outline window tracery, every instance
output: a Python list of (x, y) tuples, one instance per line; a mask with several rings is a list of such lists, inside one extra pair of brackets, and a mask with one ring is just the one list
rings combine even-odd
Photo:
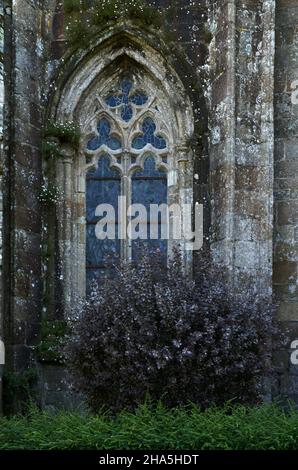
[[(98, 279), (109, 264), (107, 258), (114, 260), (114, 254), (125, 259), (135, 258), (141, 243), (123, 239), (120, 244), (116, 233), (116, 240), (96, 240), (94, 229), (96, 222), (94, 215), (95, 206), (102, 203), (111, 204), (117, 213), (118, 207), (116, 199), (121, 195), (126, 197), (127, 204), (142, 204), (149, 210), (150, 204), (158, 204), (167, 203), (167, 179), (169, 144), (169, 133), (160, 111), (157, 97), (141, 86), (134, 77), (123, 77), (103, 96), (98, 97), (95, 116), (90, 124), (91, 128), (87, 142), (86, 151), (88, 166), (86, 182), (87, 186), (86, 211), (86, 236), (87, 240), (86, 249), (87, 288), (91, 278)], [(165, 256), (167, 249), (167, 241), (161, 239), (161, 222), (158, 223), (158, 240), (151, 239), (150, 228), (146, 219), (139, 226), (140, 232), (147, 233), (148, 238), (145, 244), (150, 250), (157, 250)]]
[[(57, 231), (50, 234), (60, 247), (55, 267), (51, 271), (58, 271), (59, 278), (63, 279), (62, 286), (58, 287), (64, 311), (70, 315), (78, 298), (84, 297), (92, 273), (86, 272), (86, 260), (94, 261), (94, 248), (101, 258), (95, 260), (97, 264), (105, 264), (107, 250), (113, 258), (115, 252), (125, 259), (134, 257), (134, 247), (119, 241), (117, 246), (110, 247), (104, 252), (105, 245), (93, 246), (94, 238), (88, 239), (87, 229), (94, 232), (95, 219), (86, 208), (95, 209), (90, 200), (96, 193), (99, 203), (113, 194), (127, 194), (130, 202), (140, 202), (150, 190), (150, 184), (160, 184), (160, 188), (153, 193), (157, 195), (156, 203), (166, 199), (169, 204), (192, 204), (193, 154), (190, 144), (194, 128), (194, 116), (191, 102), (181, 79), (172, 65), (159, 50), (155, 48), (156, 38), (145, 39), (136, 27), (128, 32), (124, 27), (116, 32), (112, 29), (99, 37), (91, 44), (89, 52), (73, 54), (67, 58), (69, 66), (62, 68), (57, 88), (51, 99), (49, 114), (50, 118), (59, 122), (75, 122), (80, 131), (80, 149), (65, 148), (62, 156), (55, 164), (56, 186), (64, 197), (57, 209)], [(170, 257), (174, 245), (180, 248), (182, 261), (186, 271), (191, 271), (192, 259), (191, 252), (184, 249), (188, 241), (182, 237), (178, 242), (170, 240), (166, 241), (167, 253)], [(155, 170), (161, 174), (152, 174), (152, 166), (149, 180), (145, 167), (153, 157)], [(148, 129), (144, 125), (145, 118), (150, 118)], [(94, 174), (102, 165), (106, 168), (98, 174)], [(150, 183), (153, 175), (157, 182)], [(98, 280), (102, 276), (98, 270)], [(105, 174), (108, 170), (114, 174)], [(97, 189), (104, 183), (103, 189)], [(90, 250), (91, 258), (86, 251)]]

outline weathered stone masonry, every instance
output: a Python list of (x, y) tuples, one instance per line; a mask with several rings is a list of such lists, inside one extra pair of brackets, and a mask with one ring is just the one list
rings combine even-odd
[(221, 1), (213, 3), (211, 21), (214, 35), (210, 48), (210, 102), (210, 177), (213, 207), (212, 216), (212, 225), (213, 247), (215, 256), (229, 266), (234, 281), (247, 277), (251, 278), (253, 287), (260, 291), (270, 291), (272, 271), (272, 242), (273, 130), (273, 72), (274, 50), (274, 1)]
[[(277, 2), (276, 21), (276, 49), (275, 72), (275, 95), (274, 102), (275, 114), (274, 119), (275, 123), (274, 186), (274, 272), (273, 279), (274, 289), (280, 301), (280, 309), (279, 314), (284, 326), (290, 331), (291, 339), (295, 340), (298, 336), (298, 139), (298, 105), (292, 104), (291, 96), (292, 90), (291, 84), (297, 79), (298, 71), (298, 4), (293, 0), (283, 0)], [(279, 386), (282, 393), (298, 402), (298, 368), (290, 364), (288, 351), (286, 349), (280, 359), (285, 372), (281, 377)]]
[(44, 67), (41, 55), (41, 11), (35, 2), (13, 2), (5, 1), (4, 6), (5, 36), (5, 89), (4, 144), (4, 182), (3, 187), (4, 199), (3, 252), (3, 304), (4, 334), (7, 356), (7, 367), (18, 372), (31, 366), (32, 358), (32, 346), (36, 343), (40, 321), (42, 295), (41, 266), (41, 216), (39, 199), (41, 179), (41, 152), (42, 78)]
[[(298, 78), (297, 52), (298, 8), (294, 0), (181, 0), (174, 2), (161, 0), (150, 3), (165, 8), (172, 6), (166, 29), (174, 33), (176, 46), (160, 32), (154, 31), (156, 52), (163, 54), (168, 47), (167, 64), (174, 68), (193, 104), (195, 131), (193, 173), (199, 177), (194, 180), (194, 198), (205, 205), (205, 236), (210, 242), (214, 259), (228, 267), (235, 290), (252, 289), (257, 293), (271, 293), (273, 289), (281, 301), (279, 316), (282, 322), (290, 325), (292, 339), (298, 338), (297, 277), (298, 247), (298, 207), (297, 196), (298, 186), (296, 130), (298, 107), (291, 104), (291, 82)], [(44, 169), (41, 148), (45, 117), (52, 113), (55, 97), (60, 96), (70, 73), (75, 77), (76, 52), (72, 60), (68, 55), (64, 32), (64, 17), (61, 2), (52, 0), (4, 0), (5, 34), (5, 105), (3, 159), (4, 175), (3, 192), (4, 196), (2, 318), (4, 322), (4, 335), (8, 356), (7, 368), (17, 372), (33, 366), (38, 368), (41, 403), (45, 406), (69, 399), (67, 394), (58, 392), (63, 386), (64, 370), (50, 363), (41, 365), (36, 358), (33, 347), (40, 341), (40, 320), (45, 311), (53, 319), (60, 305), (60, 283), (49, 288), (44, 280), (55, 277), (55, 252), (50, 275), (44, 271), (44, 209), (41, 205), (40, 196)], [(298, 400), (298, 367), (290, 366), (288, 349), (282, 353), (283, 371), (277, 391)], [(122, 31), (128, 30), (137, 37), (138, 26), (124, 21)], [(66, 80), (56, 80), (60, 73)], [(139, 35), (144, 41), (144, 31)], [(79, 55), (84, 61), (84, 51)], [(151, 40), (148, 32), (148, 47)]]

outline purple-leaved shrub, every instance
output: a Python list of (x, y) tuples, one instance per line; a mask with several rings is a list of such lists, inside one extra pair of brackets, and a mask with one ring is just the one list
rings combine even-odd
[(213, 404), (219, 405), (229, 400), (241, 403), (255, 403), (261, 400), (263, 379), (272, 373), (271, 358), (275, 343), (276, 332), (272, 321), (273, 307), (270, 301), (254, 295), (237, 296), (218, 268), (202, 256), (198, 263), (199, 267), (197, 274), (192, 280), (181, 273), (181, 266), (176, 254), (167, 269), (157, 257), (143, 257), (138, 264), (119, 265), (115, 278), (94, 289), (91, 297), (78, 308), (70, 326), (70, 333), (66, 349), (67, 362), (76, 388), (85, 395), (93, 410), (106, 406), (115, 411), (127, 408), (132, 409), (145, 400), (147, 396), (154, 400), (161, 400), (169, 407), (193, 402), (203, 407)]

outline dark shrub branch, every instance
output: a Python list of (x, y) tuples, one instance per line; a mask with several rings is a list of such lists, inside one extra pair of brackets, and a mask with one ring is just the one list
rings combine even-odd
[(117, 276), (101, 287), (95, 288), (92, 297), (77, 311), (71, 326), (71, 333), (67, 350), (67, 359), (76, 387), (85, 394), (92, 408), (97, 411), (103, 404), (115, 410), (133, 408), (144, 401), (147, 394), (156, 401), (161, 399), (169, 406), (181, 405), (191, 401), (204, 407), (213, 404), (219, 405), (228, 400), (234, 400), (239, 403), (255, 403), (261, 399), (263, 378), (272, 373), (271, 364), (272, 349), (276, 347), (276, 332), (272, 320), (273, 307), (268, 300), (251, 295), (241, 299), (234, 295), (217, 268), (212, 266), (203, 256), (200, 261), (200, 268), (195, 280), (190, 280), (181, 274), (181, 267), (177, 255), (167, 270), (156, 258), (154, 262), (145, 257), (138, 265), (119, 266)]

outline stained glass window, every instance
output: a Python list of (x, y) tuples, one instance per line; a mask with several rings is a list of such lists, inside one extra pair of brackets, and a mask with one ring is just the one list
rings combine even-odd
[(129, 80), (125, 79), (120, 82), (120, 90), (118, 93), (109, 95), (106, 99), (106, 102), (109, 107), (114, 108), (120, 107), (121, 111), (121, 118), (127, 122), (131, 119), (133, 115), (133, 111), (132, 104), (138, 106), (142, 106), (147, 102), (148, 98), (143, 92), (139, 91), (133, 91), (133, 82)]
[(111, 125), (107, 119), (103, 118), (98, 123), (97, 129), (98, 135), (89, 141), (87, 145), (87, 149), (93, 151), (99, 149), (102, 145), (106, 145), (108, 147), (112, 150), (117, 150), (121, 148), (121, 141), (115, 136), (111, 135)]
[(165, 257), (167, 250), (167, 241), (162, 238), (162, 228), (165, 223), (160, 214), (157, 223), (157, 231), (158, 237), (152, 240), (149, 219), (150, 209), (150, 205), (159, 205), (167, 203), (167, 177), (165, 172), (156, 169), (156, 167), (154, 155), (146, 158), (143, 170), (135, 172), (132, 177), (132, 204), (141, 204), (146, 207), (148, 216), (143, 222), (147, 227), (147, 240), (140, 240), (138, 239), (132, 242), (132, 255), (133, 259), (136, 259), (144, 249), (152, 254), (157, 253)]
[[(126, 77), (119, 82), (118, 89), (112, 91), (103, 98), (105, 116), (98, 120), (96, 132), (86, 145), (90, 156), (93, 151), (95, 157), (102, 148), (104, 154), (98, 160), (93, 168), (87, 172), (86, 181), (86, 263), (87, 293), (91, 292), (92, 279), (101, 283), (112, 271), (111, 267), (123, 253), (130, 258), (136, 259), (141, 249), (145, 247), (151, 251), (158, 252), (165, 257), (167, 252), (167, 240), (163, 239), (165, 222), (160, 215), (157, 221), (157, 236), (151, 237), (152, 233), (149, 226), (150, 204), (158, 205), (167, 203), (167, 176), (166, 169), (168, 162), (166, 137), (161, 132), (154, 117), (159, 111), (155, 103), (150, 108), (150, 103), (155, 101), (132, 79)], [(143, 222), (146, 226), (147, 239), (132, 241), (128, 239), (120, 242), (118, 238), (118, 199), (119, 195), (126, 196), (128, 205), (137, 203), (142, 205), (146, 208), (148, 216)], [(116, 218), (115, 240), (108, 239), (100, 240), (96, 237), (95, 226), (101, 218), (96, 216), (96, 209), (99, 204), (109, 204), (113, 207)], [(151, 151), (145, 158), (142, 152)], [(164, 172), (159, 168), (162, 162)], [(136, 119), (140, 112), (140, 120)], [(147, 144), (152, 145), (146, 149)], [(126, 148), (124, 152), (124, 141)]]
[[(106, 276), (107, 271), (119, 256), (120, 252), (120, 243), (117, 236), (118, 216), (118, 198), (120, 194), (120, 187), (121, 181), (119, 172), (110, 169), (110, 160), (108, 156), (104, 155), (98, 161), (98, 165), (96, 169), (88, 170), (86, 178), (86, 263), (87, 293), (90, 292), (91, 285), (94, 280), (100, 281)], [(116, 224), (116, 240), (107, 239), (103, 240), (99, 240), (96, 236), (95, 229), (97, 223), (101, 218), (96, 216), (96, 207), (100, 204), (110, 204), (115, 208)]]
[(150, 144), (157, 149), (162, 149), (166, 148), (166, 140), (160, 135), (156, 134), (156, 126), (152, 118), (148, 117), (149, 118), (144, 119), (142, 126), (142, 135), (138, 136), (134, 139), (132, 143), (132, 147), (139, 150), (144, 148), (148, 144)]

